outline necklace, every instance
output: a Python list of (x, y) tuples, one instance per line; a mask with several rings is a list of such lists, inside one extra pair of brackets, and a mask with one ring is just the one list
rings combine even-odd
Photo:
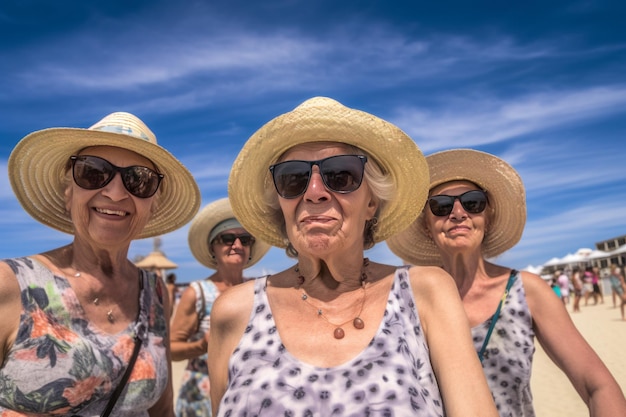
[[(109, 308), (106, 313), (107, 319), (109, 323), (113, 324), (115, 321), (115, 317), (113, 314), (113, 309)], [(93, 306), (99, 306), (100, 302), (99, 297), (96, 296), (92, 301)], [(74, 268), (76, 272), (72, 275), (77, 278), (81, 277), (81, 272)]]
[[(334, 327), (333, 335), (335, 339), (340, 339), (344, 338), (345, 334), (343, 327), (347, 324), (351, 322), (355, 329), (360, 330), (364, 328), (365, 324), (361, 317), (365, 302), (366, 296), (366, 290), (365, 285), (368, 277), (366, 272), (362, 271), (360, 281), (363, 294), (359, 311), (356, 317), (340, 324), (335, 324), (328, 319), (321, 308), (317, 307), (309, 301), (308, 296), (303, 290), (301, 297), (303, 301), (316, 310), (317, 316), (322, 318), (327, 322)], [(300, 272), (297, 264), (294, 271), (298, 274), (298, 287), (302, 285), (305, 281), (305, 277)], [(363, 258), (363, 268), (367, 268), (369, 264), (369, 258)]]
[[(115, 318), (113, 314), (113, 311), (114, 310), (110, 309), (106, 312), (107, 318), (107, 320), (112, 324), (115, 322)], [(99, 306), (100, 302), (98, 297), (95, 297), (92, 302), (95, 306)]]

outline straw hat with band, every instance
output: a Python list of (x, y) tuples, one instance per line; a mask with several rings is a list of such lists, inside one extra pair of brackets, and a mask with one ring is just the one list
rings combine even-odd
[(229, 180), (229, 196), (235, 215), (252, 234), (277, 247), (287, 247), (288, 242), (279, 225), (269, 219), (273, 210), (264, 203), (262, 197), (268, 188), (274, 188), (269, 169), (284, 152), (297, 145), (314, 142), (338, 142), (358, 147), (376, 161), (383, 171), (391, 176), (396, 189), (396, 197), (387, 203), (378, 215), (378, 224), (373, 241), (379, 242), (405, 228), (417, 217), (427, 197), (427, 188), (428, 168), (423, 155), (413, 140), (396, 126), (371, 114), (346, 107), (334, 100), (323, 97), (315, 97), (304, 102), (292, 111), (279, 116), (264, 125), (249, 138), (233, 164)]
[[(493, 209), (489, 225), (482, 244), (483, 254), (488, 259), (499, 255), (511, 248), (520, 240), (525, 225), (526, 215), (525, 189), (520, 176), (512, 166), (494, 155), (470, 149), (455, 149), (432, 154), (426, 158), (430, 171), (430, 189), (451, 181), (462, 180), (473, 182), (487, 192), (489, 206)], [(406, 262), (416, 265), (441, 265), (442, 261), (437, 247), (432, 239), (428, 236), (424, 227), (422, 214), (410, 227), (386, 241), (390, 250)]]
[[(235, 228), (244, 227), (235, 218), (228, 198), (224, 198), (215, 201), (209, 204), (202, 209), (193, 220), (190, 227), (188, 235), (188, 242), (192, 253), (197, 260), (202, 264), (212, 269), (217, 269), (217, 263), (210, 251), (210, 242), (223, 231)], [(258, 262), (270, 249), (270, 245), (260, 240), (255, 238), (255, 243), (251, 246), (250, 259), (244, 268), (250, 267)]]
[(112, 146), (132, 151), (151, 160), (158, 171), (164, 175), (158, 191), (158, 206), (138, 238), (146, 238), (164, 234), (177, 229), (189, 222), (198, 211), (201, 198), (199, 189), (192, 175), (182, 163), (166, 150), (157, 144), (155, 135), (142, 121), (132, 114), (121, 112), (116, 112), (109, 115), (87, 129), (75, 128), (52, 128), (36, 131), (23, 138), (12, 151), (8, 163), (8, 171), (12, 188), (22, 206), (33, 218), (46, 225), (66, 233), (73, 234), (74, 228), (65, 204), (63, 183), (70, 156), (76, 154), (86, 147), (101, 146)]

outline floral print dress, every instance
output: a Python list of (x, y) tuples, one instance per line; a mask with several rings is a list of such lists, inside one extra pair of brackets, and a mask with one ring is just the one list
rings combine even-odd
[(58, 276), (32, 258), (15, 258), (2, 260), (11, 267), (17, 278), (21, 291), (22, 308), (18, 334), (0, 369), (0, 417), (14, 417), (35, 414), (44, 416), (77, 415), (84, 417), (100, 415), (125, 372), (133, 350), (135, 335), (142, 340), (142, 346), (128, 383), (118, 400), (112, 414), (118, 417), (149, 416), (147, 411), (160, 397), (168, 384), (168, 366), (166, 354), (166, 325), (163, 309), (163, 285), (151, 274), (141, 270), (140, 312), (137, 321), (118, 334), (107, 334), (90, 324), (73, 290), (65, 277)]
[[(207, 361), (208, 357), (206, 353), (198, 357), (190, 359), (183, 374), (175, 410), (177, 417), (211, 417), (210, 386)], [(192, 282), (190, 285), (194, 290), (196, 294), (196, 302), (195, 307), (199, 317), (201, 317), (198, 330), (190, 339), (192, 342), (203, 338), (205, 333), (209, 331), (210, 323), (210, 316), (213, 304), (220, 292), (212, 281), (205, 280)]]

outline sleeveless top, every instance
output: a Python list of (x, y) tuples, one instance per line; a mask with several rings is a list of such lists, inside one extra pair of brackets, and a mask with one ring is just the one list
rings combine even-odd
[(15, 258), (2, 260), (10, 266), (17, 278), (21, 291), (22, 309), (17, 337), (6, 357), (0, 372), (0, 415), (22, 416), (31, 413), (44, 416), (67, 415), (100, 416), (125, 371), (133, 350), (135, 334), (142, 340), (142, 346), (128, 383), (111, 414), (118, 417), (149, 416), (147, 411), (160, 397), (168, 384), (168, 367), (165, 344), (167, 340), (165, 316), (163, 310), (163, 286), (157, 284), (155, 275), (142, 270), (140, 277), (142, 284), (138, 319), (120, 333), (112, 335), (101, 331), (88, 321), (74, 291), (65, 277), (57, 276), (32, 258)]
[(271, 312), (266, 291), (267, 277), (259, 278), (255, 284), (255, 297), (250, 320), (243, 336), (229, 361), (229, 384), (219, 406), (218, 416), (238, 417), (263, 416), (341, 416), (345, 417), (382, 416), (408, 417), (425, 416), (444, 416), (443, 405), (438, 386), (429, 358), (429, 353), (408, 277), (408, 266), (396, 270), (383, 319), (376, 334), (367, 347), (353, 359), (341, 365), (329, 368), (319, 367), (304, 363), (291, 355), (282, 343)]
[[(535, 350), (534, 343), (534, 332), (532, 326), (532, 318), (526, 301), (525, 292), (519, 271), (504, 304), (487, 345), (482, 364), (485, 375), (500, 416), (505, 417), (534, 417), (535, 413), (533, 407), (530, 381), (533, 355)], [(491, 322), (491, 318), (471, 329), (475, 347), (478, 353), (481, 348)]]
[[(183, 374), (175, 409), (176, 417), (211, 417), (210, 386), (207, 363), (207, 353), (189, 360)], [(195, 309), (200, 319), (198, 331), (190, 337), (190, 341), (195, 341), (203, 338), (205, 333), (209, 331), (210, 325), (210, 316), (213, 303), (219, 294), (219, 291), (213, 282), (208, 280), (202, 280), (189, 283), (196, 293)]]

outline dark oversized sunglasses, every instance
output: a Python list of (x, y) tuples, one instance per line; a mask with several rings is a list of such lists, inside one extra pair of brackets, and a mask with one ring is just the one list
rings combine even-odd
[(81, 188), (91, 190), (103, 188), (114, 178), (116, 173), (120, 173), (123, 184), (127, 191), (138, 198), (149, 198), (155, 194), (164, 175), (144, 166), (117, 167), (106, 160), (96, 156), (84, 155), (70, 156), (70, 159), (72, 164), (73, 178), (76, 184)]
[(459, 200), (464, 210), (469, 213), (476, 214), (483, 212), (485, 209), (488, 201), (486, 193), (481, 190), (472, 190), (456, 196), (442, 195), (433, 196), (428, 199), (428, 203), (431, 211), (435, 216), (447, 216), (452, 212), (455, 200)]
[(249, 234), (243, 234), (226, 233), (218, 235), (216, 238), (215, 236), (214, 242), (219, 242), (223, 244), (228, 246), (232, 246), (238, 238), (240, 241), (242, 246), (250, 246), (255, 243), (255, 238)]
[(312, 173), (312, 169), (314, 165), (318, 166), (323, 183), (328, 190), (338, 193), (349, 193), (357, 190), (361, 185), (364, 173), (364, 166), (367, 161), (367, 157), (362, 155), (337, 155), (314, 161), (292, 160), (278, 163), (270, 166), (270, 170), (276, 190), (281, 197), (288, 199), (296, 198), (306, 192)]

